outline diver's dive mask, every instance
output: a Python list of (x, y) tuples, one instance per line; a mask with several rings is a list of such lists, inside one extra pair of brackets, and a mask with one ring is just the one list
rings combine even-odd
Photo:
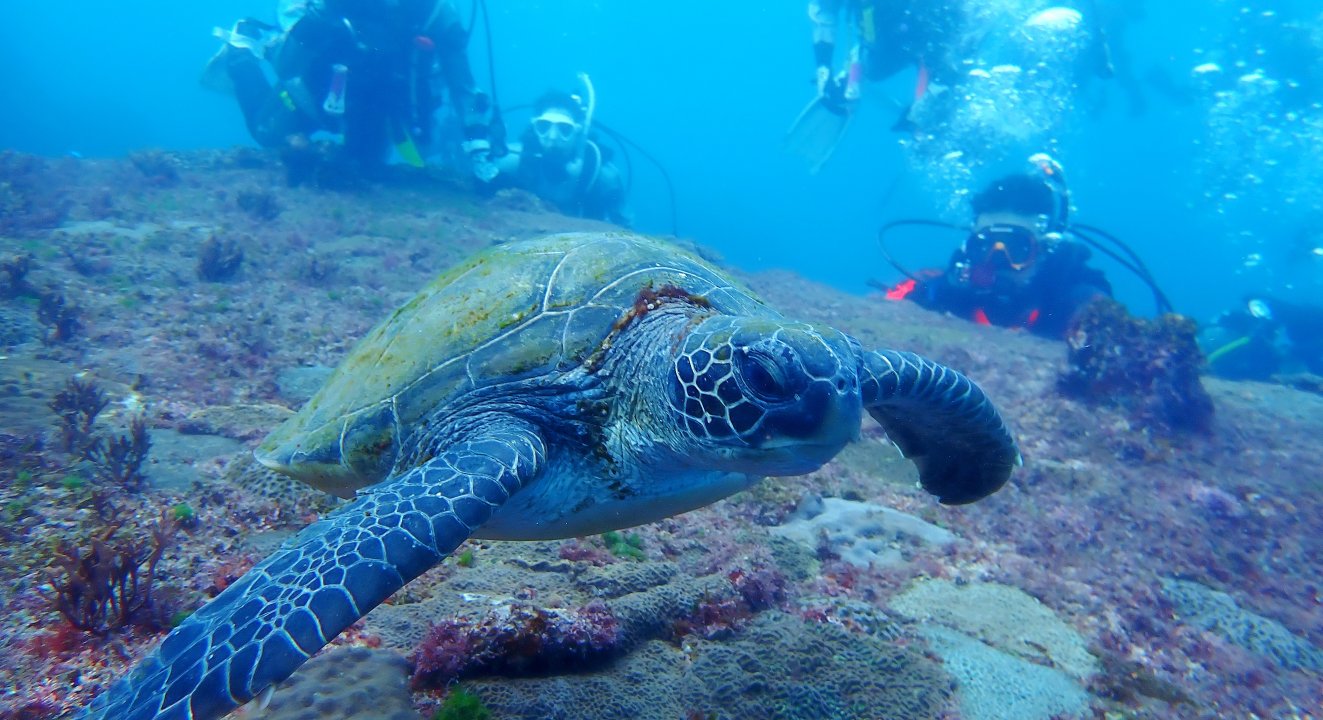
[(1039, 255), (1039, 241), (1037, 235), (1033, 230), (1019, 225), (1005, 224), (996, 224), (981, 229), (969, 236), (964, 243), (963, 252), (965, 262), (974, 268), (983, 267), (994, 269), (1008, 269), (1019, 272), (1031, 267)]
[(581, 127), (568, 113), (554, 109), (548, 109), (531, 121), (532, 127), (540, 145), (546, 150), (559, 149), (567, 149), (575, 143)]

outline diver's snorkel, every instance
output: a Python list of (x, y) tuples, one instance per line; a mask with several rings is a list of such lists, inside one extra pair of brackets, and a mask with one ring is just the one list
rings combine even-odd
[(1067, 229), (1069, 222), (1069, 210), (1070, 206), (1069, 191), (1061, 165), (1048, 154), (1040, 152), (1030, 156), (1028, 161), (1033, 171), (1040, 175), (1044, 181), (1052, 191), (1054, 205), (1052, 214), (1046, 217), (1046, 232), (1062, 232)]
[(579, 150), (581, 151), (587, 142), (592, 126), (596, 103), (594, 87), (589, 76), (586, 72), (579, 72), (577, 76), (584, 86), (585, 94), (583, 100), (584, 120), (579, 142)]

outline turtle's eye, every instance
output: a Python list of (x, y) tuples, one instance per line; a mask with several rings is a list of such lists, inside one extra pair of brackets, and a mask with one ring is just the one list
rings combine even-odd
[(788, 377), (783, 363), (766, 351), (758, 349), (751, 349), (737, 354), (737, 368), (740, 381), (747, 392), (759, 401), (770, 404), (784, 403), (794, 398), (796, 391)]

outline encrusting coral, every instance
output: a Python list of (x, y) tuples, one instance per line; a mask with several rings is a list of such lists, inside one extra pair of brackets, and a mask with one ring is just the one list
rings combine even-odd
[(1170, 313), (1151, 321), (1132, 316), (1117, 301), (1098, 299), (1086, 306), (1073, 321), (1067, 336), (1069, 370), (1060, 378), (1059, 385), (1063, 392), (1090, 402), (1118, 405), (1144, 426), (1165, 434), (1182, 431), (1206, 432), (1210, 427), (1214, 410), (1212, 400), (1199, 378), (1204, 359), (1196, 340), (1196, 324), (1188, 318)]

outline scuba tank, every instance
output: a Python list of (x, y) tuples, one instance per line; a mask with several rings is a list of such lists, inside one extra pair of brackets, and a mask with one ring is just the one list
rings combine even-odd
[(345, 93), (347, 81), (348, 68), (345, 64), (335, 63), (332, 68), (332, 73), (329, 87), (321, 108), (329, 115), (340, 116), (345, 113)]

